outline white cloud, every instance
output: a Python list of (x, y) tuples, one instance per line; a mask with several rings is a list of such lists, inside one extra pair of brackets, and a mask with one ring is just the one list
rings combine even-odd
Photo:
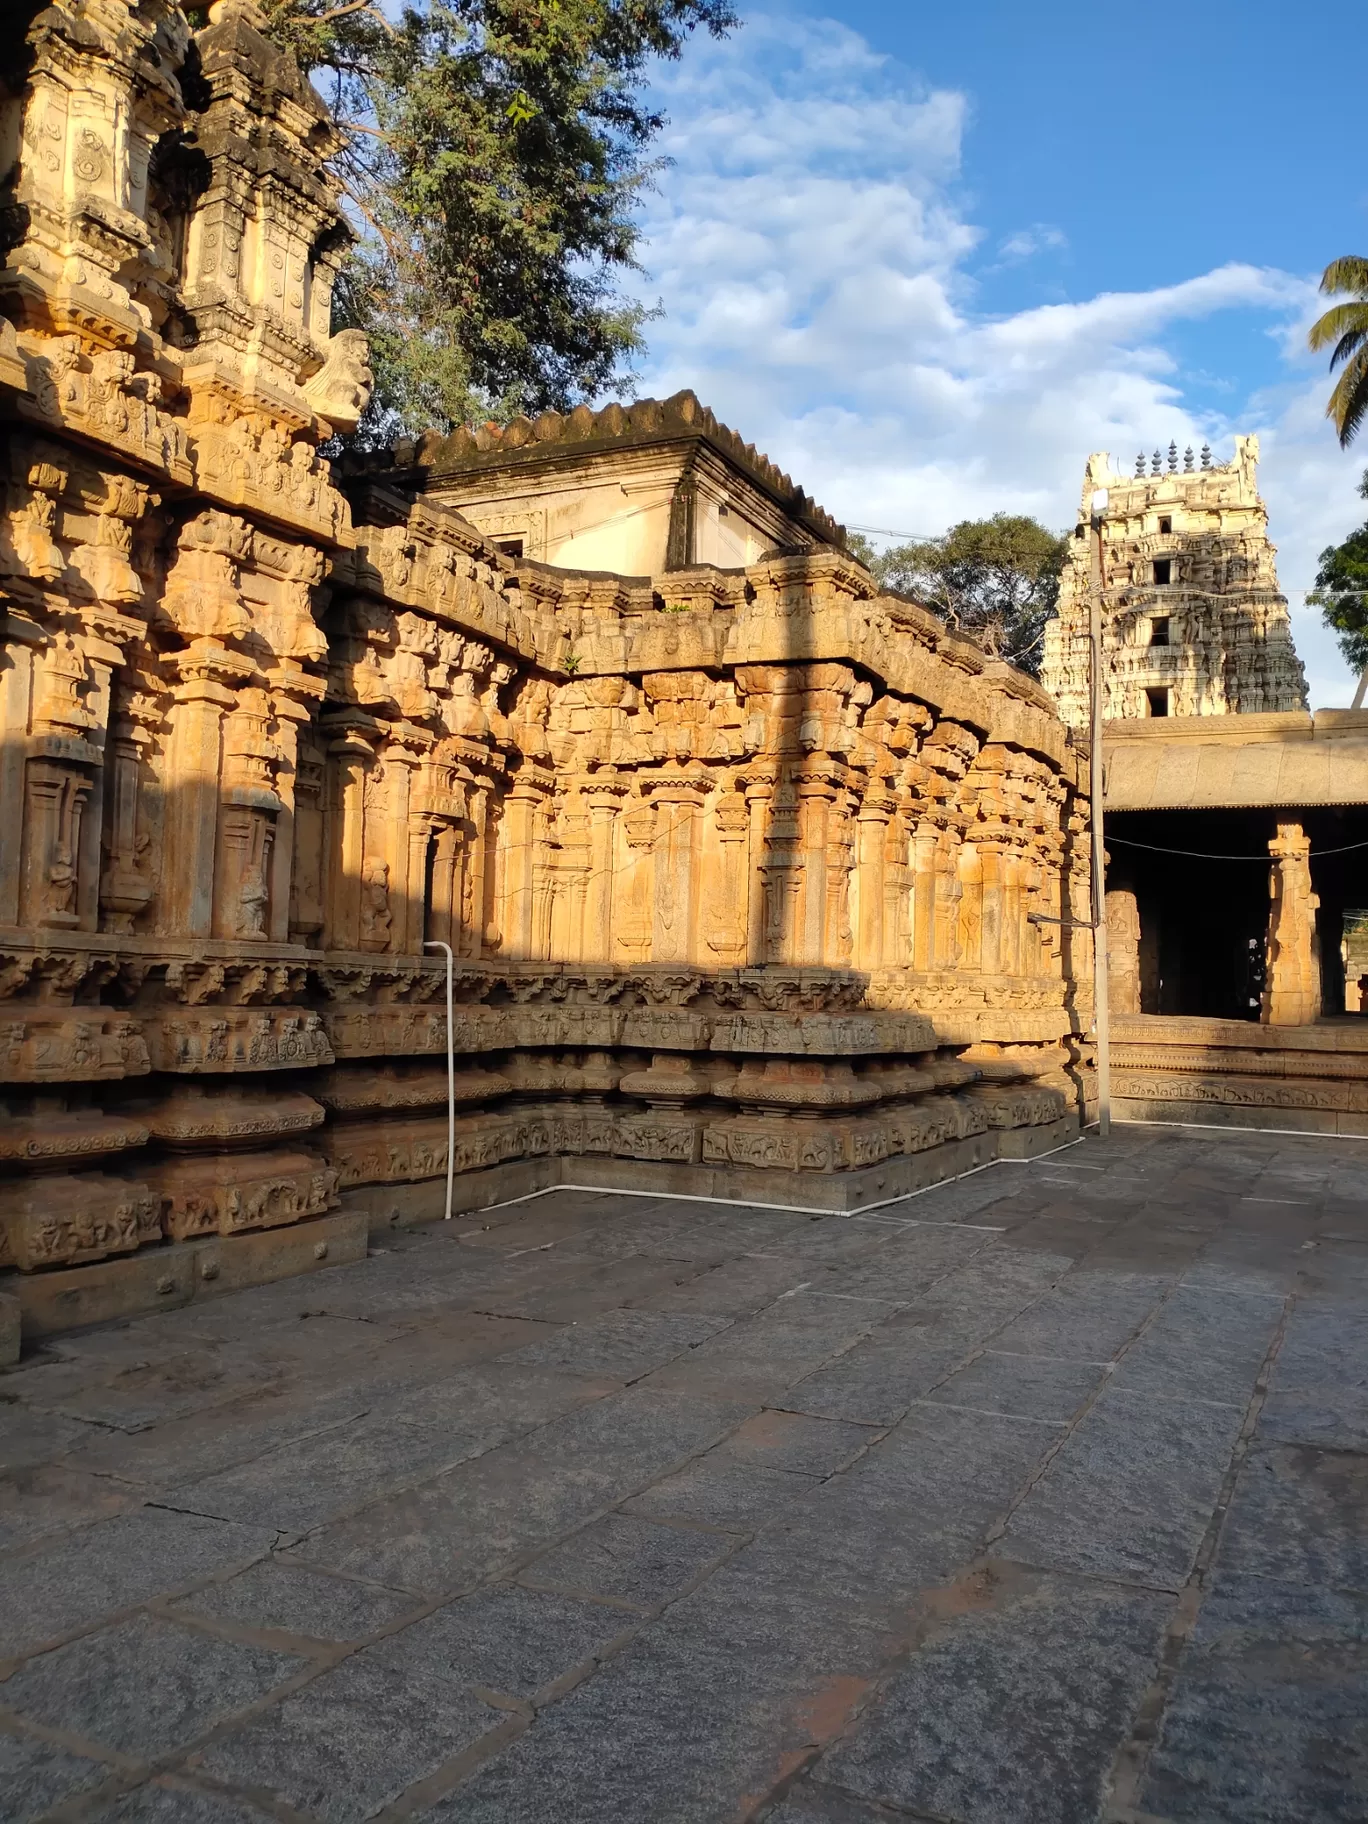
[[(1114, 292), (994, 318), (980, 312), (969, 264), (982, 242), (956, 187), (969, 104), (958, 91), (929, 88), (838, 22), (756, 16), (729, 42), (698, 41), (657, 83), (671, 121), (664, 148), (674, 162), (646, 200), (643, 297), (664, 302), (642, 375), (643, 389), (666, 394), (688, 385), (848, 523), (932, 533), (959, 518), (1002, 510), (1027, 512), (1060, 527), (1073, 521), (1087, 453), (1108, 448), (1127, 471), (1137, 449), (1209, 441), (1221, 459), (1236, 431), (1259, 430), (1264, 446), (1263, 482), (1285, 586), (1311, 583), (1319, 550), (1364, 516), (1354, 490), (1360, 468), (1341, 454), (1323, 417), (1326, 374), (1305, 355), (1305, 325), (1318, 307), (1313, 282), (1299, 275), (1235, 262), (1147, 292)], [(1236, 373), (1222, 376), (1223, 413), (1187, 398), (1174, 332), (1228, 312), (1261, 321), (1276, 341), (1284, 378), (1276, 388), (1251, 393)], [(1353, 686), (1329, 636), (1293, 596), (1294, 626), (1317, 703), (1347, 702)], [(1009, 237), (997, 252), (1009, 263), (1065, 243), (1061, 229), (1036, 223)]]
[(1018, 230), (1003, 241), (998, 248), (999, 256), (1005, 261), (1016, 262), (1032, 258), (1043, 252), (1064, 249), (1068, 244), (1067, 237), (1061, 229), (1052, 225), (1037, 223), (1026, 229)]

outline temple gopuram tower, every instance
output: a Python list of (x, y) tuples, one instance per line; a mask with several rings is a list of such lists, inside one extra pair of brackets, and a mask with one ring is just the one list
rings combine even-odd
[(1107, 489), (1109, 502), (1102, 533), (1102, 632), (1105, 663), (1105, 716), (1114, 719), (1304, 710), (1308, 701), (1303, 670), (1293, 645), (1285, 597), (1280, 593), (1264, 504), (1257, 491), (1258, 437), (1237, 437), (1233, 462), (1217, 466), (1204, 446), (1198, 467), (1190, 447), (1181, 460), (1175, 444), (1146, 463), (1142, 455), (1131, 478), (1113, 474), (1107, 453), (1091, 455), (1085, 472), (1080, 519), (1061, 581), (1057, 619), (1047, 625), (1042, 680), (1057, 699), (1065, 722), (1082, 727), (1088, 720), (1088, 638), (1090, 571), (1089, 505), (1095, 489)]

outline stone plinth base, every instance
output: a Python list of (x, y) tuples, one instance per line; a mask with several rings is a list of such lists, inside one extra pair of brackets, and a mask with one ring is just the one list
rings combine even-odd
[(87, 1325), (129, 1318), (365, 1258), (367, 1239), (365, 1219), (353, 1212), (343, 1212), (286, 1227), (147, 1249), (136, 1254), (72, 1268), (14, 1276), (6, 1282), (4, 1301), (17, 1306), (25, 1342)]
[[(1004, 1157), (1029, 1157), (1064, 1142), (1078, 1130), (1066, 1089), (997, 1054), (973, 1064), (927, 1050), (924, 1054), (850, 1059), (672, 1053), (632, 1056), (526, 1053), (504, 1057), (504, 1070), (465, 1070), (457, 1092), (490, 1102), (456, 1114), (452, 1214), (461, 1215), (563, 1185), (703, 1198), (835, 1214), (873, 1208)], [(12, 1124), (13, 1147), (125, 1147), (135, 1157), (103, 1171), (52, 1171), (0, 1183), (0, 1229), (16, 1271), (0, 1278), (0, 1293), (18, 1298), (25, 1339), (137, 1314), (364, 1255), (367, 1235), (442, 1218), (445, 1203), (448, 1138), (445, 1071), (380, 1071), (364, 1066), (308, 1079), (317, 1095), (201, 1095), (140, 1103), (143, 1121), (120, 1126), (87, 1110)], [(229, 1151), (214, 1142), (282, 1124), (311, 1125), (310, 1145)], [(854, 1043), (886, 1037), (874, 1019), (853, 1016), (843, 1036)]]
[[(654, 1196), (682, 1196), (838, 1215), (875, 1208), (1000, 1159), (1029, 1159), (1068, 1142), (1079, 1133), (1079, 1117), (1071, 1113), (1052, 1122), (1016, 1129), (991, 1130), (856, 1171), (826, 1174), (770, 1171), (618, 1158), (572, 1157), (521, 1162), (478, 1175), (483, 1196), (474, 1197), (470, 1181), (456, 1180), (453, 1208), (459, 1214), (555, 1188), (633, 1192)], [(343, 1209), (366, 1217), (373, 1235), (395, 1226), (408, 1227), (442, 1219), (445, 1188), (440, 1180), (397, 1187), (365, 1187), (343, 1194)]]
[(1345, 1018), (1295, 1028), (1190, 1017), (1127, 1015), (1114, 1019), (1112, 1063), (1113, 1113), (1117, 1119), (1368, 1137), (1368, 1020)]

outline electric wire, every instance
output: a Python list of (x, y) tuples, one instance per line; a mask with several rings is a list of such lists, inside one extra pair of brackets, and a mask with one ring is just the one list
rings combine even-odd
[[(1106, 839), (1108, 846), (1115, 845), (1189, 858), (1253, 862), (1269, 866), (1273, 858), (1268, 855), (1236, 855), (1171, 848), (1119, 837), (1108, 833)], [(1368, 847), (1368, 840), (1332, 848), (1309, 850), (1308, 859), (1351, 852)]]

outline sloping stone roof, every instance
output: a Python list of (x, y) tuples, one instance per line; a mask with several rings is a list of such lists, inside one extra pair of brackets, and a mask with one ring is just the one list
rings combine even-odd
[(343, 458), (343, 473), (361, 466), (428, 471), (433, 478), (540, 461), (557, 456), (693, 438), (707, 442), (768, 495), (781, 510), (823, 542), (843, 547), (846, 531), (769, 458), (716, 418), (689, 389), (662, 400), (648, 398), (627, 404), (611, 403), (596, 411), (584, 404), (565, 414), (547, 411), (534, 419), (519, 416), (504, 427), (491, 422), (472, 430), (461, 426), (447, 436), (431, 430), (416, 441), (402, 438), (390, 451), (378, 452), (359, 465), (355, 457)]

